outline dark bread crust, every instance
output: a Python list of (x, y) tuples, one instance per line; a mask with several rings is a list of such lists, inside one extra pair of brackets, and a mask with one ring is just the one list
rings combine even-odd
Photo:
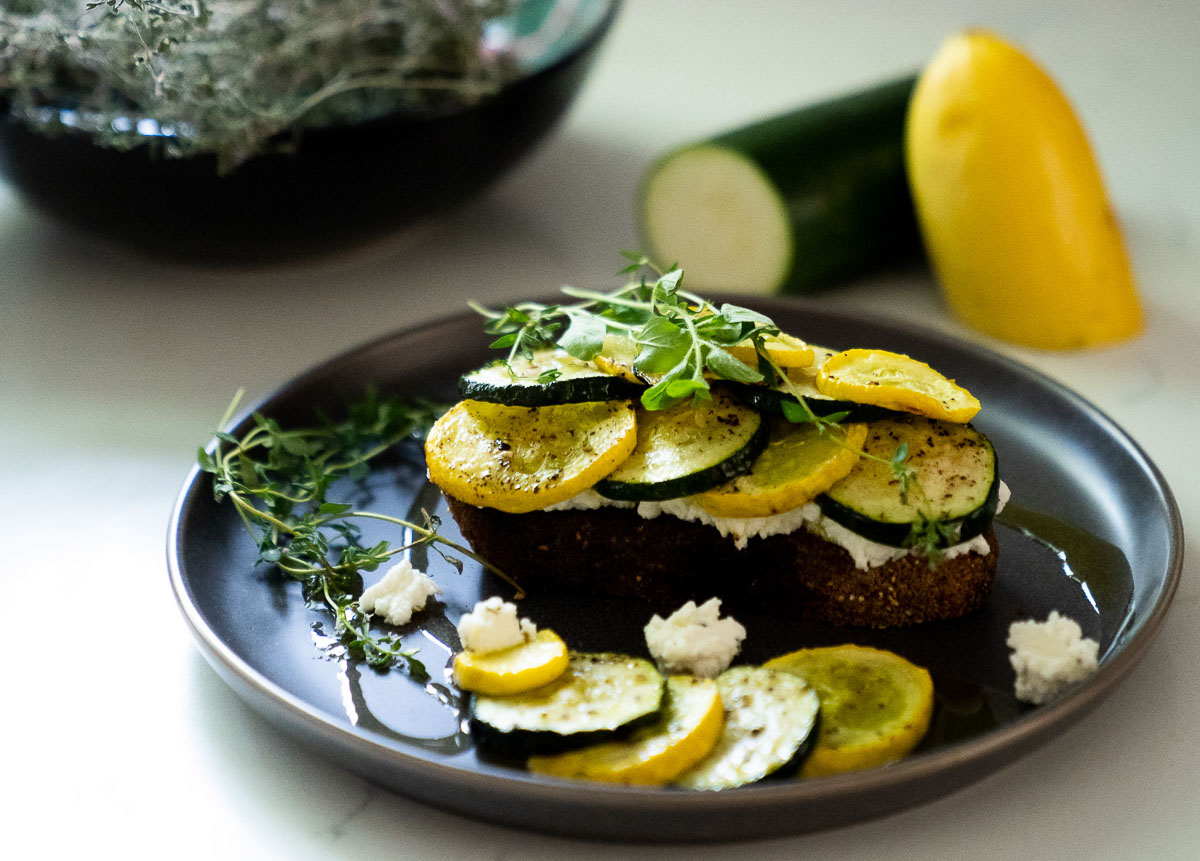
[(856, 568), (848, 551), (803, 530), (787, 535), (751, 539), (742, 551), (712, 528), (666, 515), (647, 520), (630, 510), (613, 508), (513, 514), (473, 506), (447, 496), (451, 513), (474, 550), (530, 590), (550, 590), (578, 594), (638, 597), (648, 602), (656, 612), (669, 613), (688, 600), (702, 602), (716, 595), (730, 612), (740, 609), (790, 616), (802, 615), (839, 625), (890, 627), (958, 617), (979, 607), (990, 593), (995, 576), (999, 548), (992, 530), (985, 534), (992, 551), (987, 555), (965, 554), (931, 567), (923, 557), (910, 556), (864, 571)]

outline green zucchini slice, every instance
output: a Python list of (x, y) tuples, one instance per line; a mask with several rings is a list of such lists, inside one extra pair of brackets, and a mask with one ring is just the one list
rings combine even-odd
[(822, 417), (844, 412), (848, 414), (844, 420), (851, 422), (870, 421), (890, 415), (892, 411), (871, 405), (866, 405), (832, 398), (819, 392), (814, 383), (815, 374), (823, 362), (838, 351), (827, 347), (809, 344), (814, 351), (814, 364), (809, 368), (792, 370), (789, 375), (789, 386), (779, 381), (769, 384), (730, 383), (729, 388), (743, 403), (767, 415), (785, 416), (784, 403), (797, 403), (799, 398), (803, 398), (806, 405), (814, 415)]
[[(804, 392), (802, 396), (810, 411), (817, 416), (822, 417), (844, 412), (848, 414), (843, 420), (849, 422), (872, 421), (890, 414), (891, 411), (878, 407), (833, 399), (815, 392), (811, 393)], [(748, 406), (756, 410), (770, 415), (785, 416), (783, 402), (798, 403), (797, 398), (780, 387), (739, 383), (730, 385), (731, 389), (739, 399)]]
[(703, 760), (676, 780), (676, 785), (695, 790), (720, 790), (744, 785), (774, 774), (784, 774), (798, 767), (812, 745), (819, 718), (819, 699), (817, 693), (799, 677), (780, 670), (742, 666), (727, 670), (718, 677), (717, 682), (726, 712), (724, 730), (712, 752)]
[[(911, 545), (914, 530), (931, 520), (947, 528), (932, 536), (931, 546), (938, 549), (973, 538), (987, 530), (995, 514), (999, 489), (997, 456), (989, 439), (972, 426), (913, 416), (899, 416), (872, 422), (863, 451), (880, 459), (861, 457), (851, 472), (816, 500), (824, 515), (870, 541), (900, 547)], [(905, 498), (889, 462), (901, 445), (908, 447), (906, 464), (914, 471), (917, 481)]]
[(575, 358), (563, 350), (550, 348), (534, 352), (532, 358), (518, 357), (510, 363), (498, 360), (461, 376), (458, 389), (464, 398), (513, 406), (531, 407), (600, 401), (637, 399), (644, 387), (604, 372), (591, 363)]
[(552, 753), (609, 740), (655, 720), (664, 704), (665, 679), (653, 664), (645, 659), (610, 653), (573, 653), (566, 671), (551, 683), (521, 694), (506, 696), (474, 695), (471, 701), (471, 729), (477, 743), (482, 747), (517, 756)]
[(611, 499), (637, 501), (673, 499), (709, 490), (748, 470), (768, 442), (768, 425), (758, 412), (740, 404), (724, 390), (713, 390), (711, 401), (701, 405), (683, 404), (666, 410), (650, 411), (638, 408), (637, 444), (629, 458), (595, 486), (597, 492)]

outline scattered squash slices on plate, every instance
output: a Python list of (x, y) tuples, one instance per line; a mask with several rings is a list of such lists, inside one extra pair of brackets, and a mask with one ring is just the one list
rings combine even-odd
[(527, 764), (530, 771), (551, 776), (583, 779), (631, 785), (665, 785), (705, 757), (712, 750), (721, 734), (724, 723), (724, 710), (718, 687), (714, 680), (683, 676), (672, 676), (667, 678), (667, 700), (662, 717), (655, 723), (637, 730), (627, 739), (608, 742), (558, 754), (531, 757)]
[(814, 383), (821, 394), (835, 399), (873, 405), (956, 423), (967, 423), (980, 411), (980, 402), (971, 393), (926, 364), (905, 355), (883, 350), (867, 349), (849, 349), (830, 357), (821, 365)]
[(551, 629), (541, 629), (531, 641), (493, 652), (462, 651), (455, 656), (453, 673), (455, 682), (462, 690), (497, 696), (521, 693), (549, 683), (559, 677), (567, 668), (569, 661), (568, 650), (563, 640)]
[(800, 777), (825, 776), (880, 766), (910, 753), (924, 737), (931, 720), (934, 699), (932, 680), (928, 671), (889, 651), (851, 644), (838, 646), (803, 649), (770, 660), (763, 666), (799, 676), (818, 693), (820, 701), (820, 720), (816, 742), (800, 770)]

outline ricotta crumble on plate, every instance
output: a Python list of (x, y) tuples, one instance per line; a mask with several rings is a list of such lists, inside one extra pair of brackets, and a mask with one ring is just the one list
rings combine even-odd
[(1099, 644), (1095, 640), (1083, 637), (1081, 628), (1075, 620), (1052, 611), (1044, 622), (1032, 620), (1015, 622), (1010, 626), (1007, 644), (1013, 651), (1009, 659), (1016, 673), (1015, 692), (1018, 699), (1035, 704), (1046, 704), (1071, 686), (1086, 679), (1096, 671)]
[(527, 618), (518, 618), (516, 606), (495, 595), (477, 603), (471, 612), (463, 616), (457, 628), (463, 650), (484, 654), (513, 647), (533, 640), (537, 634), (537, 626)]
[(404, 559), (389, 569), (381, 580), (364, 590), (359, 600), (359, 606), (364, 611), (382, 616), (386, 623), (397, 626), (407, 624), (416, 611), (423, 610), (429, 597), (442, 593), (441, 587), (423, 572), (413, 567), (409, 559)]
[(720, 599), (713, 598), (698, 606), (691, 600), (665, 619), (656, 614), (645, 627), (644, 631), (650, 654), (664, 671), (670, 673), (686, 673), (702, 678), (715, 678), (729, 666), (740, 649), (747, 630), (732, 617), (720, 618)]

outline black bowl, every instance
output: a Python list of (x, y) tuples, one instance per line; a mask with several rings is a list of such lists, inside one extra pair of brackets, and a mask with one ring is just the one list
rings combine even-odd
[(376, 238), (423, 217), (445, 211), (481, 191), (528, 152), (560, 119), (582, 84), (599, 45), (616, 15), (620, 0), (577, 0), (564, 36), (541, 57), (528, 61), (529, 71), (493, 95), (455, 112), (439, 116), (391, 115), (355, 124), (305, 130), (290, 153), (257, 156), (226, 175), (218, 175), (215, 157), (205, 154), (181, 158), (164, 158), (152, 144), (121, 151), (95, 145), (87, 132), (64, 128), (50, 136), (6, 116), (0, 119), (0, 172), (35, 207), (78, 228), (154, 256), (199, 263), (261, 263), (312, 256)]

